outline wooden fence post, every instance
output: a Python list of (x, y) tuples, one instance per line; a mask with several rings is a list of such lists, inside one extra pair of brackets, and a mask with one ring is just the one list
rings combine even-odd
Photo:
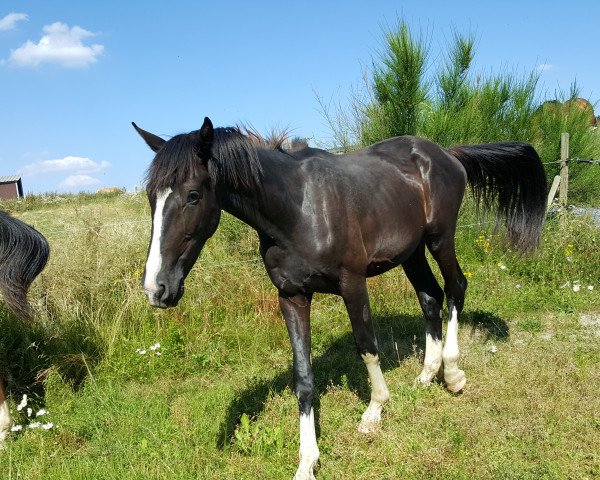
[(559, 198), (559, 202), (561, 206), (567, 206), (568, 186), (568, 165), (567, 161), (569, 157), (569, 133), (561, 133), (561, 162), (560, 175)]
[(560, 183), (560, 176), (556, 175), (551, 186), (547, 200), (547, 208), (550, 208), (558, 190)]

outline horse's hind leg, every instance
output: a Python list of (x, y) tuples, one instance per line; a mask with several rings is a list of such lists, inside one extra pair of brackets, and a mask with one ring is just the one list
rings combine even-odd
[(466, 383), (465, 373), (458, 366), (458, 361), (460, 354), (458, 344), (458, 319), (463, 308), (467, 281), (461, 270), (456, 258), (454, 239), (454, 229), (448, 229), (445, 234), (432, 238), (427, 238), (427, 245), (440, 268), (445, 283), (444, 287), (449, 311), (449, 320), (442, 354), (444, 369), (444, 377), (448, 390), (454, 393), (460, 392)]
[(403, 264), (403, 268), (417, 295), (426, 320), (426, 346), (423, 370), (415, 382), (424, 386), (429, 386), (442, 367), (442, 309), (444, 293), (434, 276), (426, 259), (424, 249), (424, 244), (421, 244), (413, 254)]
[(2, 378), (0, 373), (0, 443), (6, 438), (10, 428), (11, 422), (7, 400), (5, 394), (3, 382)]
[(384, 379), (379, 362), (378, 350), (373, 325), (366, 282), (364, 276), (347, 275), (342, 278), (340, 287), (342, 297), (345, 303), (351, 323), (357, 349), (367, 368), (371, 386), (371, 399), (369, 405), (363, 414), (358, 428), (361, 433), (371, 433), (377, 430), (380, 424), (383, 405), (389, 398), (389, 392)]

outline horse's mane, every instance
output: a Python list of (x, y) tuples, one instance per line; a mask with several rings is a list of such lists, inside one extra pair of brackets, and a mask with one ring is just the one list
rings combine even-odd
[[(287, 132), (273, 132), (266, 138), (250, 127), (220, 127), (214, 129), (214, 137), (211, 150), (211, 156), (208, 162), (208, 171), (214, 184), (223, 184), (234, 190), (245, 189), (252, 189), (260, 186), (262, 178), (262, 168), (257, 155), (261, 149), (287, 153), (307, 146), (306, 142), (302, 143), (297, 140), (289, 141)], [(200, 132), (196, 130), (189, 133), (174, 136), (160, 148), (148, 170), (146, 178), (148, 193), (153, 195), (165, 189), (181, 184), (193, 174), (199, 161), (197, 150)]]
[(0, 291), (7, 305), (18, 315), (25, 318), (30, 317), (30, 312), (26, 297), (29, 287), (35, 278), (43, 269), (49, 257), (49, 246), (43, 235), (33, 228), (4, 212), (0, 210)]
[(264, 148), (268, 150), (273, 150), (285, 153), (292, 154), (309, 147), (306, 139), (298, 137), (291, 137), (289, 129), (284, 129), (280, 130), (274, 129), (265, 137), (260, 134), (257, 130), (250, 126), (245, 126), (240, 129), (255, 146)]

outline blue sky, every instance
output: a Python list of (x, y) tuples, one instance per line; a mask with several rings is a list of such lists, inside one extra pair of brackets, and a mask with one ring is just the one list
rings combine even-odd
[(477, 41), (475, 70), (485, 73), (541, 70), (541, 90), (551, 97), (558, 88), (566, 92), (575, 78), (583, 96), (595, 103), (600, 99), (599, 25), (600, 3), (596, 0), (565, 2), (551, 1), (409, 1), (281, 2), (125, 1), (104, 0), (100, 2), (25, 0), (4, 0), (0, 5), (0, 175), (22, 174), (25, 193), (94, 191), (101, 187), (119, 186), (130, 189), (140, 184), (152, 154), (133, 130), (130, 121), (154, 133), (167, 136), (200, 128), (204, 116), (209, 116), (217, 127), (245, 122), (266, 133), (274, 127), (289, 127), (295, 135), (312, 138), (316, 142), (327, 142), (331, 136), (319, 110), (315, 92), (325, 99), (348, 97), (352, 87), (360, 85), (362, 72), (382, 48), (382, 30), (403, 18), (431, 44), (431, 63), (439, 62), (454, 30), (473, 33)]

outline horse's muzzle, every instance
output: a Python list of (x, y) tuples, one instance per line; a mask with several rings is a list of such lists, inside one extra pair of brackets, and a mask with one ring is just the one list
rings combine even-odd
[(151, 306), (164, 309), (176, 306), (183, 295), (185, 288), (183, 278), (175, 287), (171, 286), (167, 283), (157, 282), (155, 288), (149, 288), (144, 285), (144, 290), (148, 298), (148, 300)]

